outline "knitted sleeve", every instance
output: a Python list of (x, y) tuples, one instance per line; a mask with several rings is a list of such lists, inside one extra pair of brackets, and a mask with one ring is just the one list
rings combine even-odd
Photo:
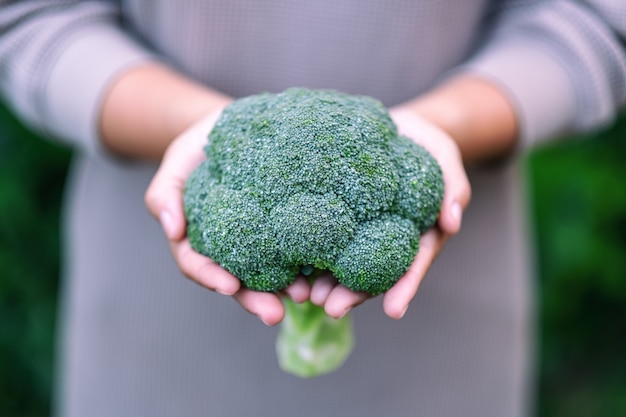
[(106, 89), (118, 74), (130, 66), (151, 58), (151, 54), (145, 49), (122, 28), (118, 7), (114, 1), (0, 1), (0, 94), (14, 112), (33, 128), (46, 135), (90, 151), (99, 151), (100, 145), (98, 130), (99, 109)]
[(535, 1), (514, 0), (494, 3), (490, 21), (491, 27), (481, 48), (463, 67), (467, 70), (474, 71), (501, 85), (516, 107), (520, 122), (522, 142), (529, 143), (567, 133), (582, 132), (610, 123), (626, 102), (626, 2), (622, 0), (555, 0)]

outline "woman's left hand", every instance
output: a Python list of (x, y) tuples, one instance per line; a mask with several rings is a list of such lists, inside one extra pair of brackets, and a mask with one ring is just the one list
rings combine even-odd
[[(442, 168), (445, 188), (441, 211), (436, 224), (422, 235), (418, 254), (409, 269), (390, 290), (384, 294), (383, 309), (388, 316), (395, 319), (402, 318), (428, 270), (448, 239), (460, 230), (463, 211), (469, 203), (471, 194), (470, 184), (465, 171), (460, 151), (454, 139), (441, 129), (429, 122), (407, 107), (398, 106), (389, 111), (401, 134), (410, 138), (428, 150), (435, 158)], [(328, 315), (337, 318), (341, 317), (357, 305), (369, 298), (366, 294), (353, 292), (341, 285), (331, 276), (324, 276), (316, 280), (312, 286), (310, 298), (313, 303), (324, 307)]]

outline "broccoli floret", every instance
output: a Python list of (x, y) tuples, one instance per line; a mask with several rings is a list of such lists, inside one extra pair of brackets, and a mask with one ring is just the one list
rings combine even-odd
[[(184, 204), (190, 243), (196, 251), (211, 258), (242, 281), (243, 285), (257, 291), (277, 292), (288, 286), (300, 274), (313, 278), (328, 269), (345, 287), (373, 295), (385, 292), (406, 272), (418, 251), (420, 235), (436, 222), (443, 197), (443, 182), (441, 168), (428, 152), (408, 138), (398, 135), (397, 129), (383, 105), (373, 98), (349, 95), (334, 91), (293, 88), (278, 94), (260, 94), (236, 100), (225, 109), (210, 134), (205, 150), (207, 158), (188, 178), (184, 192)], [(324, 309), (309, 302), (299, 304), (284, 298), (286, 315), (277, 339), (277, 351), (280, 367), (298, 376), (314, 376), (334, 370), (348, 357), (353, 341), (350, 315), (336, 321), (325, 315)]]
[(205, 151), (207, 159), (188, 180), (185, 191), (185, 208), (190, 242), (195, 250), (208, 256), (242, 280), (245, 286), (255, 290), (276, 292), (290, 284), (301, 270), (308, 267), (330, 270), (342, 284), (353, 290), (375, 295), (388, 290), (407, 269), (418, 250), (420, 234), (436, 221), (443, 196), (442, 173), (436, 161), (428, 152), (408, 138), (398, 135), (397, 129), (383, 105), (374, 98), (344, 94), (334, 91), (293, 88), (278, 94), (260, 94), (236, 100), (224, 110), (209, 136)]
[(386, 213), (374, 219), (361, 224), (355, 237), (341, 253), (336, 262), (334, 272), (338, 280), (345, 286), (354, 291), (365, 292), (369, 294), (379, 294), (390, 288), (396, 281), (409, 267), (418, 249), (419, 239), (419, 233), (413, 221), (395, 214)]

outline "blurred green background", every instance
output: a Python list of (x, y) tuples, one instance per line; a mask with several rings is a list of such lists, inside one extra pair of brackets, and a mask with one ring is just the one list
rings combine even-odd
[[(607, 417), (626, 416), (626, 118), (622, 117), (612, 128), (594, 135), (536, 149), (526, 158), (539, 264), (539, 310), (541, 343), (538, 353), (540, 359), (538, 417)], [(4, 108), (0, 107), (0, 417), (41, 417), (49, 415), (54, 370), (55, 316), (59, 283), (59, 224), (61, 196), (70, 156), (70, 150), (42, 140), (22, 127)]]

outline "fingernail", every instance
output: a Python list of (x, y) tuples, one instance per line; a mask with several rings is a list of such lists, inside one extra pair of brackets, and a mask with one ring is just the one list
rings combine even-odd
[(460, 204), (461, 203), (456, 202), (452, 204), (451, 211), (452, 216), (455, 221), (460, 224), (462, 215), (462, 208)]
[(165, 210), (160, 213), (159, 219), (161, 224), (168, 239), (173, 239), (175, 232), (175, 227), (174, 223), (173, 218), (170, 212)]
[(271, 326), (269, 322), (268, 322), (263, 318), (259, 316), (258, 316), (261, 322), (267, 326)]
[(408, 309), (408, 304), (407, 307), (406, 305), (400, 314), (398, 318), (399, 319), (403, 318), (406, 313)]
[(221, 295), (230, 296), (234, 295), (236, 291), (222, 289), (220, 288), (214, 290)]
[(345, 310), (337, 317), (337, 321), (338, 320), (344, 317), (349, 313), (351, 309), (349, 308)]

